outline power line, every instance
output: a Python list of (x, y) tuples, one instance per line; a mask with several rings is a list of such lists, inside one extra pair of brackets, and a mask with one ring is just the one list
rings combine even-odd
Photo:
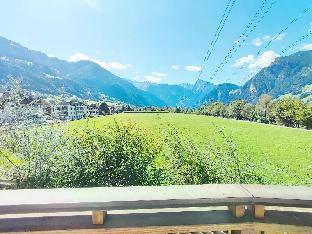
[(295, 23), (307, 13), (310, 11), (310, 8), (307, 8), (303, 10), (299, 16), (293, 19), (281, 30), (280, 31), (277, 35), (267, 42), (267, 44), (257, 52), (256, 56), (259, 56), (262, 51), (270, 46), (273, 41), (274, 41), (280, 36), (287, 31), (290, 26)]
[[(310, 6), (309, 8), (305, 8), (298, 16), (294, 18), (284, 27), (272, 38), (264, 45), (266, 46), (261, 47), (256, 54), (256, 56), (259, 56), (263, 50), (268, 48), (271, 44), (274, 41), (288, 30), (290, 26), (291, 26), (295, 23), (311, 10)], [(308, 37), (312, 34), (311, 30), (310, 29), (309, 32), (300, 37), (294, 42), (287, 47), (285, 48), (287, 49), (282, 50), (281, 54), (283, 54), (287, 51), (294, 47), (297, 44)], [(246, 78), (248, 80), (253, 76), (259, 72), (260, 70), (264, 68), (265, 67), (260, 67), (262, 68), (257, 69), (249, 74)], [(244, 67), (242, 66), (238, 69), (242, 70)]]
[(263, 0), (260, 6), (255, 13), (249, 22), (245, 27), (243, 31), (239, 36), (221, 62), (210, 78), (211, 79), (213, 79), (217, 74), (229, 61), (237, 51), (247, 39), (249, 36), (249, 34), (253, 32), (258, 25), (269, 12), (272, 8), (276, 1), (270, 2), (272, 3), (268, 5), (268, 0)]
[[(230, 7), (228, 11), (226, 13), (224, 18), (222, 22), (219, 26), (217, 30), (217, 33), (215, 33), (214, 38), (215, 39), (211, 42), (212, 50), (213, 50), (215, 45), (219, 38), (222, 30), (223, 29), (231, 11), (236, 1), (237, 0), (234, 0), (230, 5)], [(209, 60), (211, 53), (208, 54), (210, 55), (207, 55), (204, 59), (204, 61), (208, 62), (207, 61)], [(212, 52), (211, 50), (210, 52)]]
[(308, 33), (305, 34), (300, 37), (292, 43), (287, 47), (281, 51), (281, 55), (282, 55), (286, 52), (290, 50), (304, 40), (312, 35), (312, 30), (309, 30)]
[[(285, 53), (293, 48), (301, 42), (306, 39), (312, 35), (312, 30), (311, 28), (308, 32), (303, 35), (299, 37), (294, 41), (287, 46), (286, 47), (286, 48), (282, 50), (280, 55), (286, 54)], [(254, 71), (249, 74), (246, 78), (248, 80), (253, 76), (257, 74), (259, 72), (264, 68), (267, 66), (263, 66)], [(242, 70), (242, 67), (241, 68)]]
[(199, 80), (204, 70), (204, 66), (205, 62), (208, 62), (209, 58), (210, 58), (212, 53), (214, 50), (216, 44), (226, 23), (231, 12), (237, 0), (228, 0), (228, 2), (220, 20), (218, 26), (211, 42), (204, 58), (203, 63), (201, 67), (202, 69), (199, 71), (197, 80), (198, 78)]

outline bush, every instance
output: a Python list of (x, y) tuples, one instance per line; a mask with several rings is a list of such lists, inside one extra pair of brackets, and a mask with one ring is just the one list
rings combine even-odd
[(298, 127), (302, 124), (305, 107), (303, 102), (299, 99), (291, 97), (285, 97), (278, 101), (277, 104), (276, 108), (277, 112), (277, 117), (280, 123), (281, 123), (286, 126), (291, 127)]
[(7, 151), (19, 159), (19, 164), (13, 164), (7, 175), (19, 182), (18, 187), (25, 188), (80, 187), (104, 186), (164, 185), (179, 184), (226, 183), (262, 183), (263, 179), (256, 173), (255, 167), (246, 156), (239, 154), (235, 142), (221, 131), (216, 133), (216, 141), (204, 142), (199, 146), (190, 140), (187, 134), (183, 134), (172, 127), (168, 127), (157, 134), (153, 134), (132, 124), (119, 123), (115, 122), (112, 126), (108, 126), (100, 129), (90, 123), (80, 128), (68, 129), (58, 126), (53, 127), (43, 126), (32, 130), (15, 133), (13, 138), (8, 137), (5, 143)]

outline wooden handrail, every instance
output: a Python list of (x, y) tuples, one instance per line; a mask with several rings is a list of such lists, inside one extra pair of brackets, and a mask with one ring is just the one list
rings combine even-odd
[(68, 188), (46, 189), (32, 189), (10, 190), (0, 191), (0, 214), (17, 213), (28, 213), (36, 211), (41, 212), (78, 211), (99, 209), (112, 210), (135, 209), (162, 208), (168, 208), (185, 207), (229, 205), (252, 204), (252, 198), (248, 192), (239, 185), (222, 185), (213, 184), (209, 185), (192, 185), (170, 186), (144, 186), (122, 187), (107, 187), (85, 188)]
[(293, 207), (297, 207), (312, 208), (312, 186), (293, 186), (271, 185), (240, 185), (247, 191), (252, 195), (253, 204), (257, 205), (257, 204), (274, 206)]
[(105, 216), (105, 211), (112, 210), (166, 208), (191, 207), (218, 206), (229, 206), (229, 208), (236, 217), (242, 217), (245, 212), (245, 206), (249, 207), (257, 218), (263, 218), (265, 209), (265, 205), (276, 206), (301, 207), (312, 208), (312, 187), (300, 186), (272, 186), (268, 185), (211, 184), (207, 185), (187, 185), (165, 186), (144, 186), (122, 187), (73, 188), (39, 189), (4, 190), (0, 192), (0, 214), (20, 214), (22, 213), (76, 211), (93, 211), (93, 223), (103, 223)]

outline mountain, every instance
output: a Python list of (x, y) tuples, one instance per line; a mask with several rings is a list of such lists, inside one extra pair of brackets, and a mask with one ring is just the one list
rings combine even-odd
[(155, 96), (164, 102), (168, 106), (175, 106), (186, 107), (193, 106), (195, 101), (195, 95), (192, 90), (192, 88), (186, 88), (180, 85), (158, 84), (147, 82), (133, 82), (135, 86), (143, 90), (153, 94)]
[(269, 66), (263, 69), (241, 87), (231, 83), (215, 84), (199, 79), (193, 85), (188, 83), (171, 85), (167, 84), (156, 84), (148, 82), (133, 82), (119, 77), (113, 74), (96, 63), (89, 61), (70, 62), (53, 57), (48, 56), (42, 52), (31, 50), (15, 42), (0, 37), (0, 85), (7, 84), (9, 76), (20, 79), (22, 88), (46, 94), (60, 95), (65, 93), (82, 98), (98, 100), (105, 96), (109, 98), (138, 106), (167, 106), (196, 107), (204, 103), (215, 101), (221, 101), (227, 103), (236, 99), (243, 99), (253, 103), (257, 101), (260, 96), (265, 93), (277, 98), (283, 95), (294, 95), (306, 101), (311, 100), (312, 70), (312, 51), (303, 51), (284, 57), (279, 57)]
[(214, 84), (203, 80), (199, 79), (193, 84), (172, 85), (164, 84), (156, 84), (148, 82), (133, 82), (135, 86), (143, 90), (147, 91), (160, 99), (164, 102), (169, 106), (191, 107), (195, 107), (207, 102), (214, 101), (221, 101), (226, 103), (238, 98), (240, 86), (233, 84), (227, 83), (215, 85)]
[(199, 80), (194, 84), (193, 91), (197, 94), (198, 104), (199, 105), (204, 103), (208, 103), (214, 101), (218, 101), (222, 102), (227, 103), (234, 100), (235, 99), (239, 98), (240, 89), (241, 87), (237, 85), (230, 83), (226, 83), (218, 84), (216, 85), (207, 81)]
[(312, 85), (312, 51), (301, 51), (291, 55), (277, 58), (270, 66), (264, 68), (251, 79), (245, 83), (241, 89), (241, 98), (251, 102), (256, 102), (259, 97), (263, 94), (266, 93), (276, 98), (282, 95), (288, 94), (297, 95), (301, 93), (303, 88), (308, 85)]
[(214, 84), (207, 81), (206, 81), (199, 79), (195, 82), (195, 83), (192, 88), (193, 92), (198, 93), (200, 95), (206, 94), (207, 93), (212, 90), (215, 86)]
[(239, 99), (240, 97), (241, 90), (240, 89), (241, 87), (237, 85), (229, 83), (225, 83), (216, 85), (210, 90), (209, 90), (201, 100), (201, 103), (207, 103), (215, 101), (219, 101), (224, 103), (228, 103), (236, 99)]
[(131, 104), (139, 106), (166, 106), (164, 102), (152, 94), (137, 88), (129, 81), (119, 77), (106, 70), (97, 64), (89, 61), (69, 62), (55, 58), (50, 57), (43, 53), (28, 49), (17, 43), (0, 37), (0, 84), (6, 84), (9, 76), (20, 79), (22, 88), (28, 89), (42, 93), (58, 95), (65, 93), (73, 95), (82, 98), (89, 98), (98, 99), (103, 95)]
[[(177, 85), (166, 85), (146, 84), (144, 90), (148, 91), (169, 105), (192, 106), (197, 106), (214, 101), (219, 101), (227, 103), (236, 99), (242, 99), (250, 102), (255, 103), (262, 94), (268, 94), (275, 98), (285, 95), (293, 95), (307, 102), (311, 102), (312, 98), (311, 90), (312, 80), (312, 51), (301, 51), (291, 55), (277, 58), (271, 65), (263, 69), (242, 86), (229, 83), (225, 83), (216, 85), (200, 79), (193, 85), (187, 84), (178, 85), (181, 88), (177, 88)], [(135, 86), (142, 88), (137, 85)]]

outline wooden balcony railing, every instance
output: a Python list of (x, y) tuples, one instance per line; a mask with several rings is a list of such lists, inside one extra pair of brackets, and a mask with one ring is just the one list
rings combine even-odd
[[(80, 188), (38, 189), (4, 190), (0, 191), (0, 232), (17, 231), (27, 231), (56, 232), (60, 230), (76, 233), (169, 233), (282, 233), (286, 232), (293, 233), (312, 233), (312, 187), (296, 186), (232, 185), (222, 185), (212, 184), (210, 185), (153, 186)], [(24, 217), (20, 215), (32, 213), (52, 213), (47, 217)], [(58, 216), (57, 213), (75, 212), (75, 215), (67, 216)], [(86, 217), (86, 211), (92, 212), (92, 218)], [(131, 211), (120, 214), (115, 212), (123, 210)], [(223, 208), (228, 207), (229, 212)]]

